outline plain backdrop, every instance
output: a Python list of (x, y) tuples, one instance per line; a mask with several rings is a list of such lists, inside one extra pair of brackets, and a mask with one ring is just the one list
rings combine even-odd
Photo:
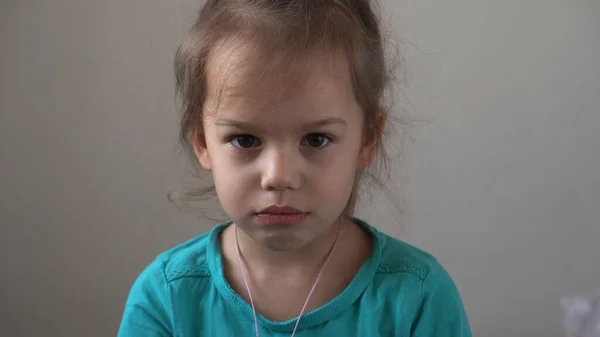
[[(452, 274), (463, 296), (475, 336), (562, 337), (560, 296), (600, 286), (600, 2), (596, 0), (390, 0), (383, 2), (385, 24), (405, 58), (407, 86), (398, 86), (396, 110), (418, 118), (404, 147), (405, 155), (392, 163), (393, 176), (388, 186), (398, 201), (378, 194), (362, 208), (361, 215), (379, 228), (434, 253)], [(168, 0), (90, 1), (68, 0), (3, 0), (0, 5), (0, 322), (0, 336), (115, 336), (129, 287), (142, 268), (159, 252), (211, 228), (211, 221), (182, 213), (166, 199), (166, 191), (189, 178), (189, 164), (176, 145), (178, 114), (174, 98), (172, 60), (176, 46), (182, 39), (201, 2)]]

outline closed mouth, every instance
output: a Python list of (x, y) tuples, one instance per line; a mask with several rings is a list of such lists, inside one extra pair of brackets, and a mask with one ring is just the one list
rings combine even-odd
[(304, 212), (292, 207), (288, 206), (270, 206), (256, 213), (257, 214), (268, 214), (287, 215), (294, 215), (307, 214), (307, 212)]
[(302, 223), (309, 215), (309, 213), (299, 211), (295, 209), (286, 209), (280, 208), (278, 209), (266, 209), (255, 215), (257, 220), (261, 223), (269, 225), (294, 225)]

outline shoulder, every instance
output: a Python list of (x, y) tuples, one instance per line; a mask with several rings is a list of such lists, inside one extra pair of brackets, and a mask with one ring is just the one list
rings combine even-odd
[(165, 279), (167, 283), (174, 281), (181, 278), (192, 277), (206, 277), (210, 275), (209, 266), (209, 249), (213, 239), (218, 235), (219, 225), (211, 231), (200, 235), (176, 246), (158, 255), (148, 268), (158, 268), (162, 269)]
[(381, 274), (387, 274), (393, 278), (409, 278), (415, 280), (414, 284), (419, 286), (422, 294), (434, 289), (447, 288), (454, 290), (455, 285), (449, 273), (436, 257), (429, 253), (408, 243), (390, 236), (381, 232), (377, 232), (377, 236), (380, 243), (381, 254), (377, 272)]
[(211, 275), (208, 268), (207, 249), (215, 228), (211, 232), (205, 233), (171, 248), (157, 255), (143, 270), (136, 279), (131, 290), (142, 290), (147, 288), (152, 284), (156, 289), (160, 285), (164, 287), (171, 282), (184, 277), (203, 277)]
[(422, 281), (431, 278), (435, 278), (447, 274), (445, 269), (433, 255), (404, 241), (395, 238), (373, 229), (376, 238), (378, 242), (378, 249), (380, 249), (380, 256), (378, 268), (378, 273), (396, 274), (407, 274), (417, 278)]
[(149, 285), (155, 285), (162, 284), (164, 288), (169, 284), (185, 278), (205, 278), (210, 276), (210, 271), (209, 264), (211, 259), (210, 247), (215, 244), (214, 240), (218, 240), (218, 234), (224, 225), (218, 225), (210, 231), (195, 237), (187, 241), (177, 245), (157, 255), (144, 269), (138, 276), (133, 285), (133, 291), (137, 288), (145, 288)]
[(376, 236), (380, 244), (380, 259), (377, 271), (378, 287), (389, 294), (395, 293), (395, 296), (385, 296), (399, 300), (405, 305), (406, 311), (413, 314), (411, 327), (417, 336), (454, 336), (467, 337), (471, 335), (469, 325), (460, 294), (453, 280), (447, 271), (433, 255), (412, 245), (377, 231)]
[[(126, 303), (118, 335), (123, 336), (167, 336), (172, 335), (176, 325), (175, 305), (185, 305), (189, 302), (190, 288), (202, 287), (209, 275), (210, 246), (216, 239), (220, 226), (216, 226), (211, 232), (203, 234), (176, 246), (158, 255), (138, 276), (131, 287)], [(176, 299), (172, 296), (185, 296), (187, 300)], [(202, 296), (200, 291), (197, 296)]]

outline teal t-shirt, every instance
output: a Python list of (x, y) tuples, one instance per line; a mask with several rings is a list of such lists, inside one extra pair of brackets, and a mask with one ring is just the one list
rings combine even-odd
[[(356, 223), (372, 235), (374, 243), (372, 252), (346, 289), (330, 302), (302, 317), (296, 333), (297, 337), (333, 336), (388, 337), (470, 337), (471, 333), (460, 296), (454, 283), (443, 267), (430, 255), (408, 244), (381, 233), (363, 221), (355, 219)], [(254, 320), (251, 306), (232, 290), (224, 276), (219, 237), (220, 232), (231, 223), (224, 223), (215, 227), (212, 231), (180, 245), (158, 256), (140, 275), (133, 285), (126, 303), (124, 313), (118, 334), (119, 337), (204, 337), (235, 337), (255, 335)], [(259, 315), (258, 319), (260, 335), (264, 337), (290, 337), (295, 324), (295, 319), (281, 322), (271, 320)]]

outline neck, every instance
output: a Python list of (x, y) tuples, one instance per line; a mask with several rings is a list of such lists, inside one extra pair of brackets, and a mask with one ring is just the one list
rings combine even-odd
[[(252, 269), (266, 275), (279, 274), (298, 274), (313, 277), (314, 271), (318, 270), (328, 255), (347, 221), (343, 219), (334, 224), (326, 233), (306, 246), (290, 251), (279, 251), (270, 249), (259, 244), (242, 231), (238, 229), (239, 246), (246, 264)], [(230, 230), (235, 230), (234, 226), (231, 226)], [(232, 238), (233, 234), (228, 236)]]

